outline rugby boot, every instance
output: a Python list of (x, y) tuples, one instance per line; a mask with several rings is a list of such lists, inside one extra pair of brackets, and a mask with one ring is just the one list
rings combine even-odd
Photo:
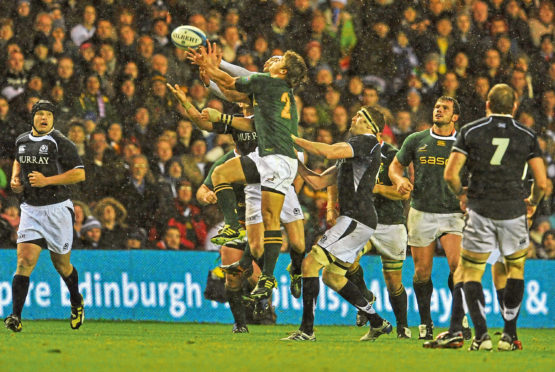
[(407, 327), (397, 327), (397, 338), (400, 339), (410, 339), (412, 336), (411, 330)]
[(255, 300), (266, 299), (271, 297), (273, 289), (277, 287), (277, 283), (276, 279), (272, 276), (260, 275), (259, 279), (256, 286), (251, 293), (250, 297)]
[(463, 347), (464, 340), (462, 332), (451, 333), (448, 331), (439, 334), (435, 340), (427, 341), (423, 344), (423, 348), (450, 348), (457, 349)]
[(218, 233), (218, 234), (211, 238), (211, 242), (217, 245), (224, 245), (229, 242), (242, 242), (246, 237), (246, 233), (245, 229), (241, 227), (237, 229), (230, 228), (232, 227), (226, 224)]
[(72, 329), (79, 329), (79, 327), (83, 324), (85, 316), (84, 311), (84, 301), (82, 295), (80, 305), (76, 306), (71, 305), (71, 308), (70, 325)]
[(232, 330), (232, 333), (249, 333), (249, 331), (246, 325), (241, 325), (237, 323), (235, 323)]
[(305, 333), (300, 330), (298, 330), (293, 332), (288, 336), (284, 338), (281, 338), (282, 341), (316, 341), (316, 338), (313, 332), (311, 335)]
[(384, 318), (382, 325), (379, 327), (374, 327), (376, 328), (370, 327), (370, 328), (368, 332), (360, 338), (360, 341), (374, 341), (380, 336), (384, 334), (388, 334), (392, 332), (393, 328), (391, 324), (386, 320)]
[(462, 324), (462, 332), (464, 340), (470, 340), (472, 337), (472, 331), (469, 325), (467, 316), (466, 315), (463, 317)]
[(422, 324), (418, 326), (419, 334), (419, 339), (422, 340), (433, 340), (433, 323), (431, 323), (427, 325), (426, 324)]
[(477, 350), (491, 351), (492, 349), (492, 344), (491, 337), (486, 333), (480, 338), (482, 339), (477, 339), (475, 336), (473, 339), (471, 345), (468, 350), (471, 351), (479, 351)]
[(22, 329), (22, 325), (20, 320), (17, 316), (13, 315), (9, 315), (8, 317), (4, 319), (4, 323), (6, 328), (14, 332), (21, 332)]
[(290, 291), (293, 297), (297, 298), (301, 298), (302, 288), (302, 278), (301, 274), (293, 274), (291, 271), (291, 263), (287, 266), (286, 270), (289, 272), (290, 278)]
[(509, 351), (522, 350), (522, 344), (517, 338), (513, 339), (509, 334), (505, 333), (503, 333), (498, 343), (498, 350), (501, 351)]
[[(361, 327), (365, 326), (367, 324), (368, 320), (366, 313), (360, 310), (357, 312), (356, 319), (356, 326)], [(369, 293), (371, 297), (367, 299), (370, 305), (374, 304), (376, 298), (373, 292), (369, 291)]]

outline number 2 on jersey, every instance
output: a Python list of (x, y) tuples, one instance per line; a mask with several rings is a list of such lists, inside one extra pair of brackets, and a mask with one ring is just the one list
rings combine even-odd
[(508, 147), (510, 140), (509, 138), (493, 138), (492, 140), (492, 144), (497, 147), (490, 161), (491, 166), (492, 165), (501, 165), (501, 162), (504, 155)]
[(290, 99), (289, 94), (288, 92), (284, 92), (281, 97), (280, 101), (285, 103), (285, 105), (281, 112), (281, 118), (287, 119), (291, 119), (290, 104)]

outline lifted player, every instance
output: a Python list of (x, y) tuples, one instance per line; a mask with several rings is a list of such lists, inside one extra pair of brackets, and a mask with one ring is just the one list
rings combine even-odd
[(302, 268), (303, 282), (303, 313), (301, 327), (283, 340), (306, 341), (316, 341), (313, 329), (315, 305), (319, 291), (319, 272), (323, 267), (323, 281), (359, 310), (363, 311), (370, 322), (370, 330), (360, 340), (374, 340), (382, 334), (392, 332), (392, 325), (378, 315), (354, 283), (346, 278), (345, 274), (374, 232), (377, 225), (377, 215), (373, 202), (372, 192), (381, 161), (380, 145), (376, 137), (385, 124), (383, 115), (374, 108), (364, 107), (354, 116), (350, 130), (352, 136), (348, 141), (329, 145), (294, 137), (295, 143), (309, 152), (330, 159), (338, 159), (337, 164), (318, 175), (301, 165), (298, 170), (307, 183), (315, 189), (320, 189), (337, 184), (338, 188), (339, 216), (336, 224), (327, 231), (304, 259)]
[[(306, 66), (302, 57), (291, 51), (286, 52), (284, 57), (269, 66), (269, 74), (255, 74), (247, 77), (233, 78), (218, 67), (203, 48), (200, 53), (190, 52), (190, 59), (204, 69), (210, 78), (225, 89), (234, 90), (252, 95), (255, 114), (255, 125), (258, 138), (260, 159), (257, 165), (260, 176), (262, 193), (261, 202), (262, 216), (264, 227), (264, 267), (257, 286), (251, 294), (254, 299), (268, 298), (277, 284), (273, 274), (282, 243), (282, 237), (280, 229), (280, 216), (285, 197), (296, 175), (297, 165), (296, 156), (290, 134), (297, 134), (298, 118), (292, 89), (298, 86), (306, 77)], [(240, 230), (233, 206), (234, 202), (230, 184), (237, 181), (228, 177), (218, 179), (214, 173), (213, 181), (216, 193), (226, 221), (226, 226), (214, 240), (219, 244), (239, 238), (245, 233)]]
[(12, 285), (13, 311), (4, 321), (6, 327), (15, 332), (22, 331), (21, 315), (29, 287), (29, 278), (37, 262), (42, 248), (48, 248), (53, 265), (64, 281), (69, 289), (71, 305), (70, 327), (77, 330), (82, 324), (84, 319), (84, 302), (78, 288), (78, 272), (70, 261), (73, 238), (73, 225), (74, 213), (69, 191), (66, 185), (74, 184), (85, 180), (85, 171), (75, 145), (54, 128), (54, 116), (55, 106), (47, 100), (39, 100), (32, 108), (32, 130), (19, 136), (16, 141), (16, 152), (11, 181), (11, 188), (16, 193), (23, 193), (23, 202), (21, 206), (21, 220), (18, 231), (17, 266)]

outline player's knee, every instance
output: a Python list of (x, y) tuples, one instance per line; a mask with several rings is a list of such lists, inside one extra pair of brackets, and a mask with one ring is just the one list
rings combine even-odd
[(360, 264), (358, 260), (356, 260), (349, 268), (347, 271), (347, 275), (351, 274), (357, 271), (360, 266)]
[(276, 211), (269, 207), (263, 208), (262, 213), (262, 214), (264, 226), (267, 230), (269, 225), (271, 227), (275, 226), (279, 226), (280, 224), (280, 211)]
[(289, 237), (289, 241), (290, 249), (298, 253), (304, 253), (305, 249), (305, 244), (304, 239), (300, 239), (297, 237)]
[(415, 267), (415, 272), (414, 277), (416, 281), (421, 282), (426, 282), (430, 280), (431, 274), (431, 268), (423, 267), (417, 267), (416, 269)]

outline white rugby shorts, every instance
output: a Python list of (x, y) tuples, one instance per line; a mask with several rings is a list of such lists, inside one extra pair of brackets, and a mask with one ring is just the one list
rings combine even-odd
[(72, 250), (73, 237), (74, 210), (72, 201), (69, 199), (59, 203), (42, 206), (34, 206), (24, 203), (21, 206), (21, 217), (19, 226), (17, 243), (22, 243), (42, 239), (46, 241), (48, 250), (60, 254), (67, 254)]
[(464, 249), (472, 252), (481, 253), (489, 253), (499, 249), (501, 256), (508, 256), (527, 248), (530, 242), (526, 217), (525, 215), (512, 219), (506, 220), (497, 220), (485, 217), (468, 208), (468, 218), (467, 223), (464, 229), (462, 244)]
[(407, 230), (404, 224), (397, 224), (387, 225), (378, 223), (376, 229), (370, 239), (372, 245), (381, 257), (392, 260), (405, 260), (406, 256), (407, 242)]
[(407, 219), (408, 237), (408, 245), (415, 247), (425, 247), (431, 244), (438, 238), (445, 234), (452, 234), (462, 236), (462, 232), (465, 224), (463, 214), (461, 213), (429, 213), (410, 208)]
[[(261, 184), (249, 184), (245, 186), (245, 202), (246, 206), (245, 215), (245, 225), (251, 225), (257, 224), (263, 222), (261, 208)], [(291, 185), (286, 193), (282, 209), (280, 215), (280, 219), (281, 223), (285, 224), (304, 219), (302, 209), (293, 185)]]
[(317, 245), (324, 249), (333, 256), (344, 262), (352, 264), (356, 259), (359, 253), (363, 248), (374, 232), (373, 229), (347, 216), (339, 216), (336, 221), (336, 224), (326, 231), (317, 243)]

